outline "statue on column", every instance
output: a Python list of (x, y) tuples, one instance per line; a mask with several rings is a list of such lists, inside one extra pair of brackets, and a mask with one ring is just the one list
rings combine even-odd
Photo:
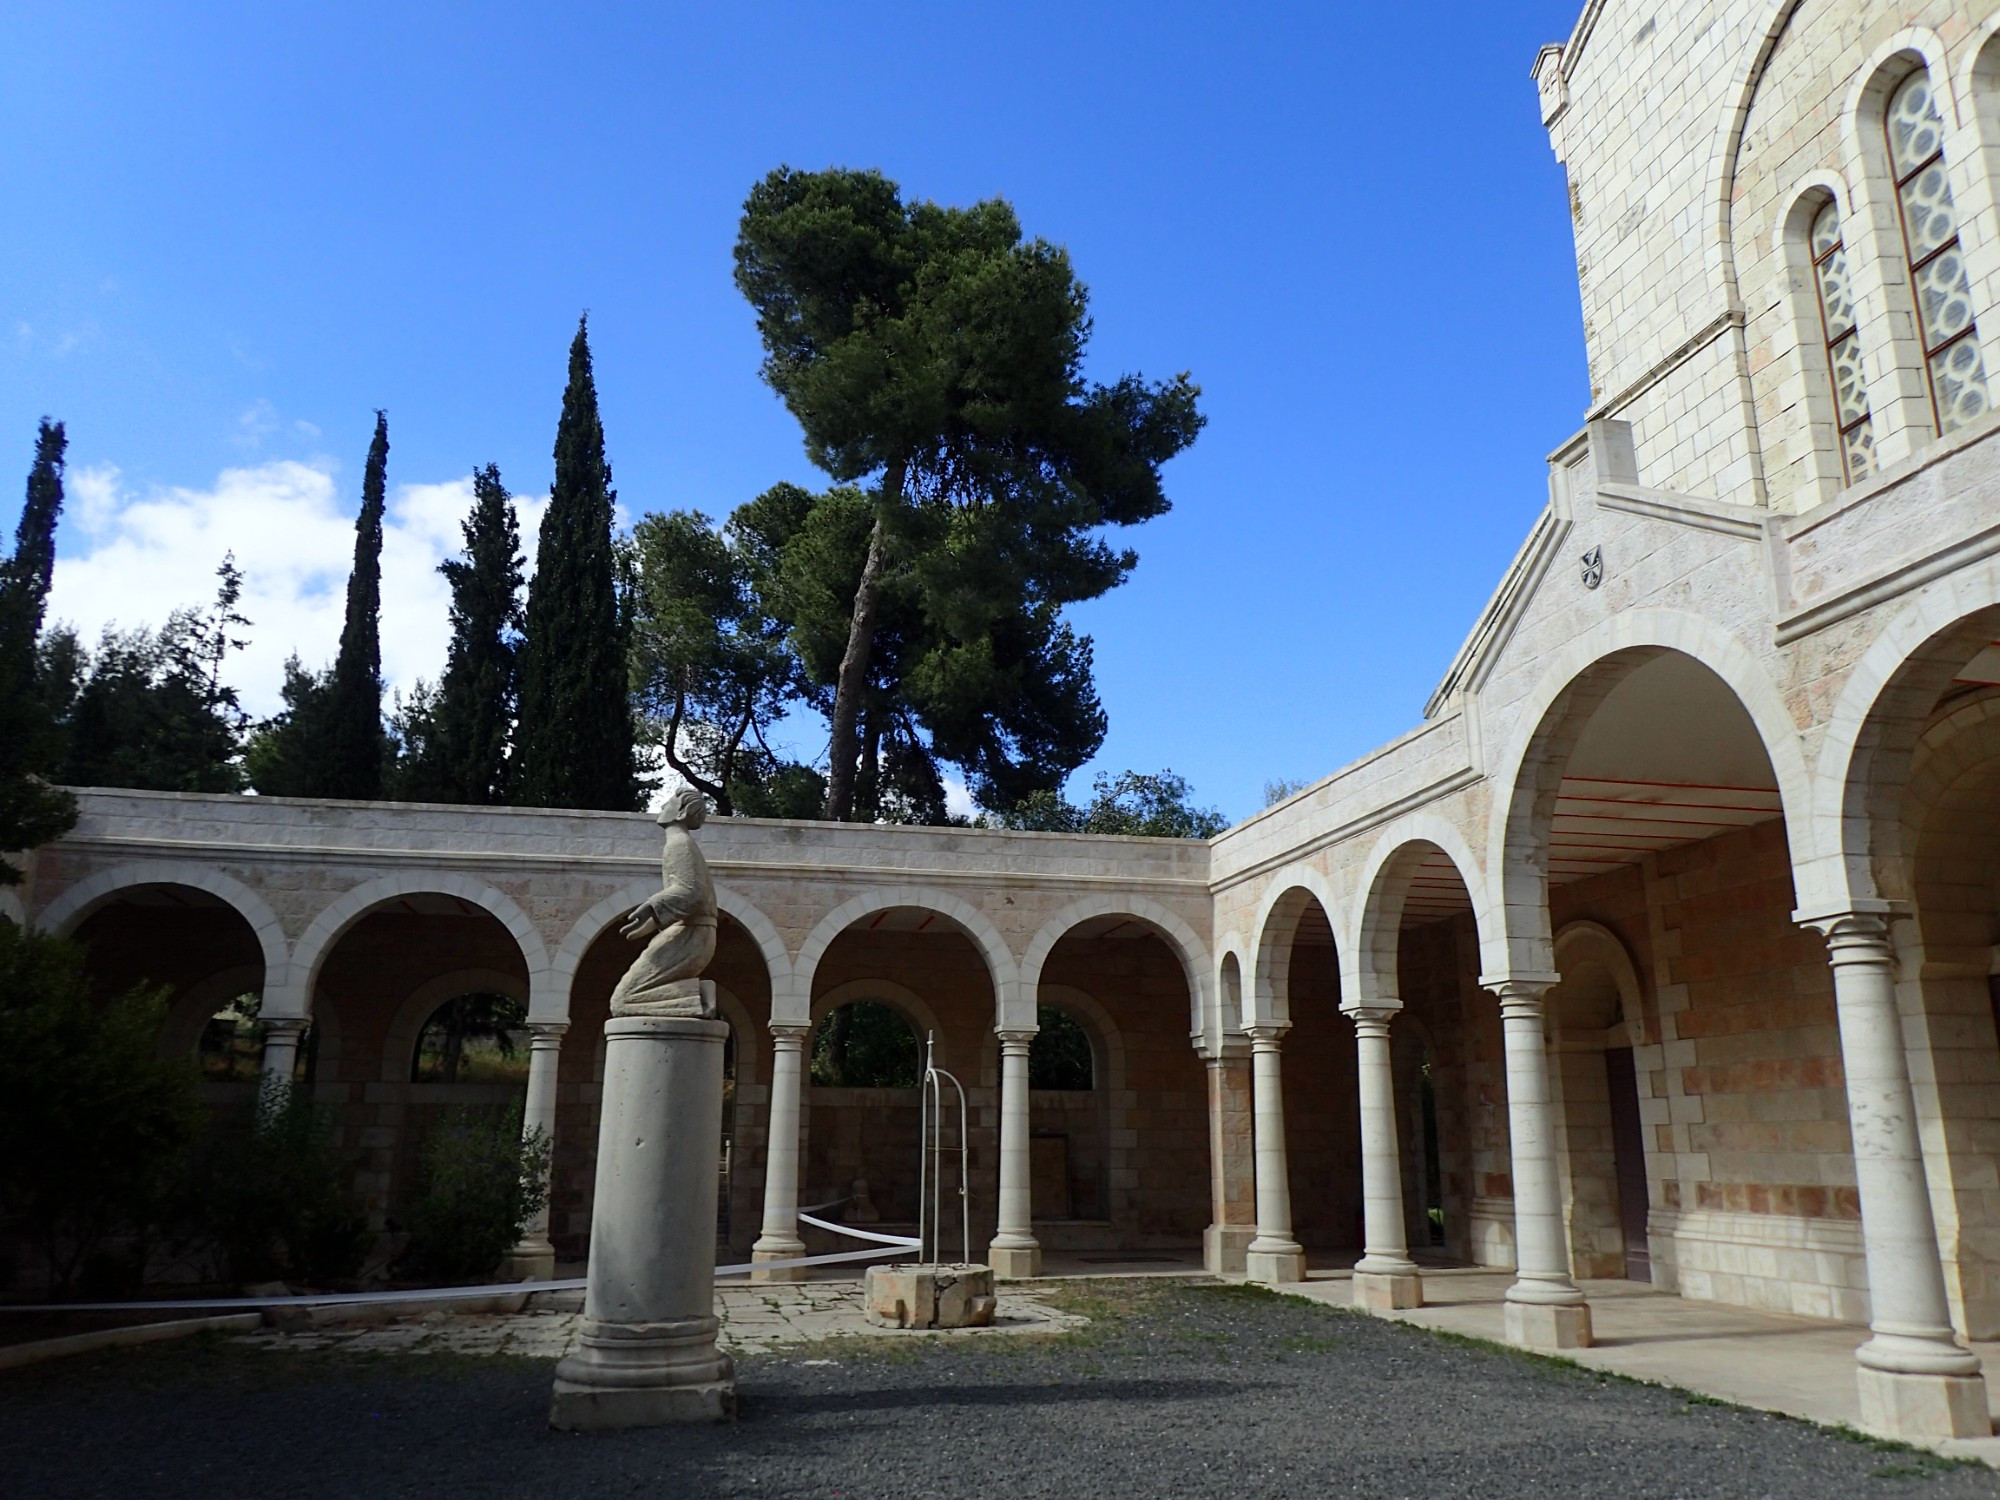
[(699, 791), (685, 785), (668, 796), (656, 819), (665, 828), (660, 872), (662, 889), (629, 913), (620, 934), (629, 941), (649, 941), (620, 981), (610, 1000), (611, 1015), (716, 1018), (711, 991), (705, 992), (699, 981), (716, 948), (717, 906), (708, 864), (691, 834), (704, 822), (706, 805)]

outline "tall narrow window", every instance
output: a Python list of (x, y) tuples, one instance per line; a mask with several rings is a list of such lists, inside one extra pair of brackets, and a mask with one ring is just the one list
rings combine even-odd
[(1854, 483), (1872, 472), (1873, 433), (1862, 358), (1838, 208), (1830, 201), (1812, 221), (1810, 244), (1828, 366), (1832, 386), (1846, 481)]
[(1949, 433), (1976, 419), (1989, 408), (1986, 378), (1977, 340), (1970, 290), (1942, 150), (1944, 130), (1926, 70), (1919, 69), (1900, 85), (1891, 98), (1884, 123), (1936, 419), (1940, 432)]

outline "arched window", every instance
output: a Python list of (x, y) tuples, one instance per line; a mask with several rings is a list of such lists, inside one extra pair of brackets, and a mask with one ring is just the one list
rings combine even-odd
[(815, 1086), (847, 1088), (915, 1088), (922, 1073), (921, 1050), (915, 1030), (899, 1011), (879, 1002), (861, 1000), (842, 1005), (825, 1017), (814, 1034), (811, 1058), (811, 1080)]
[(1829, 201), (1812, 220), (1809, 238), (1819, 310), (1839, 434), (1844, 473), (1849, 484), (1864, 478), (1873, 470), (1873, 429), (1838, 205)]
[(1038, 1029), (1029, 1052), (1029, 1082), (1031, 1090), (1058, 1090), (1087, 1091), (1094, 1087), (1093, 1055), (1090, 1040), (1081, 1025), (1067, 1012), (1054, 1006), (1042, 1005), (1038, 1007)]
[(425, 1023), (419, 1035), (412, 1066), (412, 1083), (526, 1083), (529, 1065), (525, 1008), (520, 1001), (498, 994), (478, 993), (459, 996), (439, 1006)]
[[(265, 1029), (260, 1019), (261, 996), (247, 992), (236, 997), (214, 1013), (204, 1025), (196, 1047), (197, 1066), (204, 1082), (227, 1083), (254, 1082), (261, 1078)], [(313, 1081), (319, 1028), (308, 1026), (295, 1053), (293, 1082), (309, 1084)]]
[(1971, 295), (1943, 154), (1944, 129), (1926, 69), (1917, 69), (1893, 92), (1885, 116), (1887, 143), (1936, 421), (1940, 433), (1956, 431), (1988, 410), (1986, 379), (1977, 339)]

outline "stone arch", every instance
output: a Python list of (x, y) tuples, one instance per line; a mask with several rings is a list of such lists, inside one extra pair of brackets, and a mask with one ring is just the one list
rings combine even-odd
[(1736, 635), (1703, 618), (1670, 609), (1634, 609), (1603, 621), (1558, 651), (1520, 708), (1521, 739), (1506, 750), (1492, 778), (1495, 788), (1487, 839), (1491, 921), (1482, 925), (1480, 945), (1484, 975), (1552, 978), (1554, 957), (1547, 902), (1546, 852), (1541, 829), (1552, 810), (1564, 765), (1596, 706), (1630, 670), (1660, 652), (1679, 652), (1719, 677), (1747, 714), (1775, 776), (1794, 866), (1812, 855), (1812, 782), (1793, 719), (1769, 674)]
[(285, 982), (290, 954), (282, 926), (272, 909), (252, 888), (222, 872), (192, 861), (145, 860), (129, 862), (97, 872), (63, 891), (39, 913), (35, 925), (53, 934), (68, 935), (91, 913), (130, 887), (149, 885), (180, 885), (207, 892), (233, 908), (251, 927), (263, 955), (266, 995)]
[(773, 1023), (804, 1023), (810, 1020), (812, 981), (818, 965), (831, 943), (861, 918), (896, 907), (912, 907), (936, 912), (958, 926), (983, 955), (995, 994), (995, 1029), (1033, 1029), (1032, 1005), (1023, 1019), (1018, 965), (997, 928), (984, 913), (957, 897), (932, 887), (909, 885), (876, 888), (843, 902), (818, 922), (797, 953), (782, 989), (773, 975)]
[(442, 975), (425, 982), (407, 996), (393, 1016), (385, 1034), (380, 1076), (385, 1083), (411, 1083), (415, 1052), (424, 1025), (439, 1006), (461, 995), (480, 992), (505, 995), (526, 1005), (529, 1000), (528, 988), (516, 977), (498, 969), (470, 968)]
[(1122, 1090), (1126, 1087), (1127, 1067), (1126, 1047), (1121, 1029), (1105, 1007), (1089, 992), (1074, 986), (1060, 983), (1040, 986), (1038, 990), (1038, 1005), (1042, 991), (1048, 992), (1048, 1004), (1075, 1014), (1103, 1052), (1103, 1068), (1097, 1072), (1095, 1056), (1092, 1092)]
[(1210, 1011), (1202, 1026), (1199, 1045), (1205, 1055), (1219, 1057), (1225, 1036), (1240, 1032), (1246, 1021), (1243, 996), (1243, 955), (1250, 948), (1239, 932), (1233, 928), (1218, 942), (1210, 991)]
[(196, 1055), (204, 1028), (221, 1006), (254, 987), (257, 970), (248, 966), (237, 966), (209, 976), (193, 984), (174, 998), (160, 1031), (159, 1050), (162, 1057), (191, 1057)]
[[(1296, 864), (1275, 873), (1258, 908), (1254, 928), (1255, 936), (1249, 968), (1251, 982), (1245, 1003), (1244, 1026), (1258, 1024), (1288, 1027), (1291, 1021), (1287, 986), (1291, 955), (1291, 936), (1308, 899), (1317, 901), (1331, 924), (1339, 920), (1343, 910), (1324, 874), (1312, 865)], [(1336, 957), (1348, 946), (1342, 933), (1335, 928)]]
[(1379, 839), (1364, 864), (1359, 890), (1360, 905), (1348, 925), (1356, 940), (1343, 945), (1347, 1006), (1401, 1006), (1398, 976), (1398, 952), (1403, 913), (1411, 881), (1430, 850), (1441, 852), (1453, 865), (1472, 902), (1476, 932), (1483, 934), (1487, 925), (1484, 874), (1469, 842), (1449, 820), (1429, 812), (1400, 819)]
[(1756, 46), (1743, 57), (1723, 96), (1729, 101), (1720, 119), (1711, 145), (1705, 179), (1711, 186), (1710, 204), (1714, 213), (1710, 268), (1726, 293), (1733, 300), (1738, 282), (1732, 230), (1735, 206), (1735, 192), (1742, 138), (1766, 71), (1783, 34), (1803, 0), (1768, 0)]
[(1867, 908), (1907, 895), (1909, 879), (1899, 805), (1917, 745), (1939, 696), (1971, 655), (2000, 632), (2000, 562), (1992, 559), (1937, 583), (1898, 610), (1850, 672), (1824, 729), (1813, 792), (1814, 857), (1802, 861), (1794, 849), (1800, 911), (1805, 915)]
[(1202, 1035), (1211, 1002), (1211, 962), (1206, 945), (1186, 921), (1164, 905), (1143, 896), (1092, 895), (1070, 903), (1045, 922), (1030, 943), (1019, 969), (1023, 996), (1038, 996), (1042, 967), (1058, 942), (1074, 927), (1096, 917), (1112, 916), (1129, 917), (1145, 923), (1173, 949), (1181, 964), (1189, 994), (1191, 1034)]
[(1563, 982), (1549, 993), (1548, 1028), (1551, 1115), (1567, 1242), (1574, 1275), (1651, 1281), (1649, 1179), (1656, 1170), (1657, 1152), (1647, 1146), (1642, 1120), (1642, 1085), (1633, 1048), (1642, 1038), (1643, 995), (1636, 967), (1622, 938), (1603, 924), (1581, 920), (1568, 923), (1555, 935), (1554, 952)]
[(322, 962), (342, 935), (374, 907), (402, 896), (433, 894), (450, 896), (476, 905), (500, 922), (514, 938), (528, 972), (531, 1015), (536, 1012), (535, 998), (549, 983), (550, 961), (541, 935), (513, 899), (475, 879), (445, 871), (382, 876), (344, 892), (327, 905), (313, 921), (296, 946), (283, 988), (266, 1003), (266, 1016), (309, 1016), (313, 989)]
[(1628, 1026), (1640, 1024), (1643, 1013), (1643, 991), (1637, 970), (1626, 944), (1615, 932), (1599, 923), (1587, 920), (1575, 920), (1565, 924), (1554, 936), (1553, 949), (1558, 970), (1562, 970), (1564, 962), (1592, 961), (1604, 967), (1611, 978), (1618, 993), (1621, 1021)]
[[(636, 879), (597, 901), (572, 924), (550, 961), (548, 981), (540, 990), (531, 1017), (532, 1021), (567, 1021), (574, 978), (587, 952), (613, 922), (659, 891), (657, 878)], [(718, 909), (745, 928), (760, 951), (769, 973), (774, 1001), (789, 979), (792, 964), (775, 926), (761, 910), (743, 896), (719, 882), (714, 886)]]
[(888, 1005), (902, 1014), (916, 1032), (920, 1047), (926, 1033), (941, 1036), (945, 1033), (929, 1003), (908, 987), (889, 980), (861, 979), (846, 982), (831, 989), (812, 1003), (808, 1024), (814, 1028), (837, 1008), (858, 1001), (874, 1001)]

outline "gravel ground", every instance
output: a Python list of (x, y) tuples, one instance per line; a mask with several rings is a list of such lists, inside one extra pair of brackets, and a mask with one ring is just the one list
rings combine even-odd
[(744, 1359), (739, 1365), (740, 1421), (729, 1427), (573, 1436), (545, 1428), (552, 1365), (538, 1360), (279, 1352), (218, 1341), (92, 1356), (0, 1376), (0, 1494), (10, 1497), (293, 1496), (822, 1496), (893, 1497), (1328, 1496), (1834, 1496), (1900, 1493), (2000, 1496), (1996, 1472), (1250, 1289), (1153, 1283), (1095, 1283), (1051, 1296), (1095, 1321), (1071, 1335), (964, 1343), (853, 1338)]

